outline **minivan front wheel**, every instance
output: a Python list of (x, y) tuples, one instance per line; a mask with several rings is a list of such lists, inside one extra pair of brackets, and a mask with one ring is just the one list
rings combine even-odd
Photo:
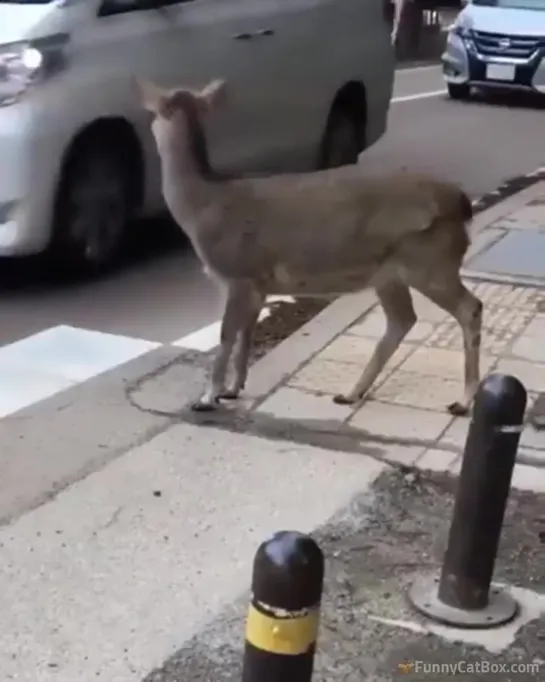
[(322, 144), (320, 166), (324, 169), (356, 164), (360, 153), (364, 146), (365, 130), (365, 122), (358, 109), (335, 105), (331, 111)]
[(131, 185), (129, 171), (116, 149), (99, 143), (95, 146), (88, 144), (78, 151), (71, 161), (67, 164), (59, 190), (55, 216), (51, 253), (54, 261), (60, 271), (83, 275), (99, 272), (112, 264), (118, 255), (124, 239), (131, 206)]

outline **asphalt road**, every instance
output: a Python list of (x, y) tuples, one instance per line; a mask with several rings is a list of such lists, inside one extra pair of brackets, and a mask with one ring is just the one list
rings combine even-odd
[[(545, 157), (545, 139), (542, 134), (543, 112), (537, 107), (498, 103), (458, 103), (447, 100), (442, 92), (444, 87), (439, 68), (431, 66), (398, 71), (387, 136), (364, 154), (363, 166), (371, 172), (407, 167), (433, 171), (441, 176), (461, 182), (473, 196), (491, 190), (503, 180), (541, 165)], [(220, 316), (221, 300), (214, 286), (205, 276), (190, 249), (182, 247), (144, 262), (138, 261), (104, 279), (76, 286), (53, 288), (46, 285), (30, 286), (23, 275), (18, 284), (0, 291), (0, 346), (61, 324), (165, 343), (170, 343), (215, 322)], [(197, 336), (192, 347), (206, 349), (211, 335)]]

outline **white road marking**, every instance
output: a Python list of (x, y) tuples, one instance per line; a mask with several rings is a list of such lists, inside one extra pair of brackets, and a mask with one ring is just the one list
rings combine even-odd
[(67, 326), (61, 324), (0, 348), (0, 418), (2, 418), (125, 363), (160, 346), (160, 343)]
[(221, 321), (217, 321), (211, 324), (193, 332), (171, 343), (173, 346), (191, 350), (206, 352), (218, 345), (220, 336)]
[[(183, 349), (207, 352), (219, 346), (221, 319), (170, 343), (163, 343), (64, 325), (52, 327), (8, 345), (0, 347), (0, 419), (6, 417), (126, 363), (162, 346), (175, 346)], [(269, 304), (279, 301), (296, 302), (291, 296), (273, 296), (268, 299)], [(271, 316), (271, 305), (266, 305), (260, 313), (259, 322)]]
[[(207, 352), (218, 346), (220, 342), (221, 320), (218, 320), (175, 341), (170, 344), (176, 347), (203, 352)], [(272, 296), (267, 299), (270, 304), (276, 301), (283, 301), (292, 303), (296, 300), (290, 296)], [(265, 306), (261, 311), (259, 318), (260, 322), (269, 317), (271, 313), (270, 306)]]
[[(170, 345), (188, 350), (194, 350), (202, 352), (207, 352), (218, 346), (220, 342), (221, 319), (207, 326), (193, 332), (171, 343)], [(259, 322), (270, 316), (270, 308), (264, 307), (260, 313)]]
[(426, 71), (436, 70), (440, 68), (441, 64), (439, 62), (434, 64), (428, 65), (424, 65), (412, 67), (404, 68), (399, 68), (395, 70), (395, 74), (401, 74), (408, 73), (408, 74)]
[(401, 96), (394, 97), (390, 100), (392, 104), (412, 101), (437, 97), (446, 94), (447, 90), (442, 88), (441, 90), (437, 90)]

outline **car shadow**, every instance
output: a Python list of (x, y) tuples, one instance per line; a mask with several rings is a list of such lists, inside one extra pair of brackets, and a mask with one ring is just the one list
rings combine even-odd
[(480, 106), (491, 106), (514, 109), (528, 109), (541, 110), (545, 109), (545, 95), (526, 92), (515, 92), (487, 91), (475, 89), (472, 94), (471, 99), (463, 103), (474, 104)]
[(129, 226), (127, 241), (120, 256), (113, 265), (99, 274), (79, 276), (52, 271), (44, 255), (14, 258), (0, 257), (0, 300), (17, 296), (25, 296), (41, 292), (70, 287), (86, 286), (95, 281), (113, 280), (125, 273), (178, 251), (184, 251), (190, 248), (189, 242), (181, 230), (175, 226), (168, 217), (156, 218), (136, 221)]

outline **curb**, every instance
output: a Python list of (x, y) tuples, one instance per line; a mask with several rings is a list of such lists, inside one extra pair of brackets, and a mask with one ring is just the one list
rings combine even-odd
[(265, 356), (255, 362), (251, 368), (251, 376), (250, 411), (254, 410), (264, 401), (303, 364), (309, 361), (334, 339), (339, 336), (359, 318), (370, 312), (378, 302), (374, 290), (366, 290), (352, 294), (348, 294), (335, 300), (314, 317), (272, 348)]
[[(275, 345), (262, 357), (252, 365), (248, 399), (248, 411), (254, 411), (281, 385), (304, 364), (310, 360), (360, 318), (368, 314), (379, 302), (372, 288), (338, 298)], [(507, 214), (512, 206), (520, 203), (521, 196), (534, 185), (545, 179), (545, 167), (541, 167), (536, 170), (523, 176), (516, 176), (506, 181), (495, 190), (484, 195), (473, 201), (476, 221), (476, 238), (487, 224)], [(525, 453), (517, 459), (518, 463), (543, 468), (543, 461)], [(489, 245), (486, 239), (475, 245), (476, 250), (472, 258)], [(479, 221), (479, 216), (486, 211), (494, 212), (491, 220)], [(471, 278), (471, 272), (462, 271), (462, 275)]]
[(545, 165), (526, 174), (514, 176), (506, 180), (494, 190), (486, 193), (473, 202), (475, 212), (479, 213), (510, 197), (519, 193), (537, 183), (545, 179)]

